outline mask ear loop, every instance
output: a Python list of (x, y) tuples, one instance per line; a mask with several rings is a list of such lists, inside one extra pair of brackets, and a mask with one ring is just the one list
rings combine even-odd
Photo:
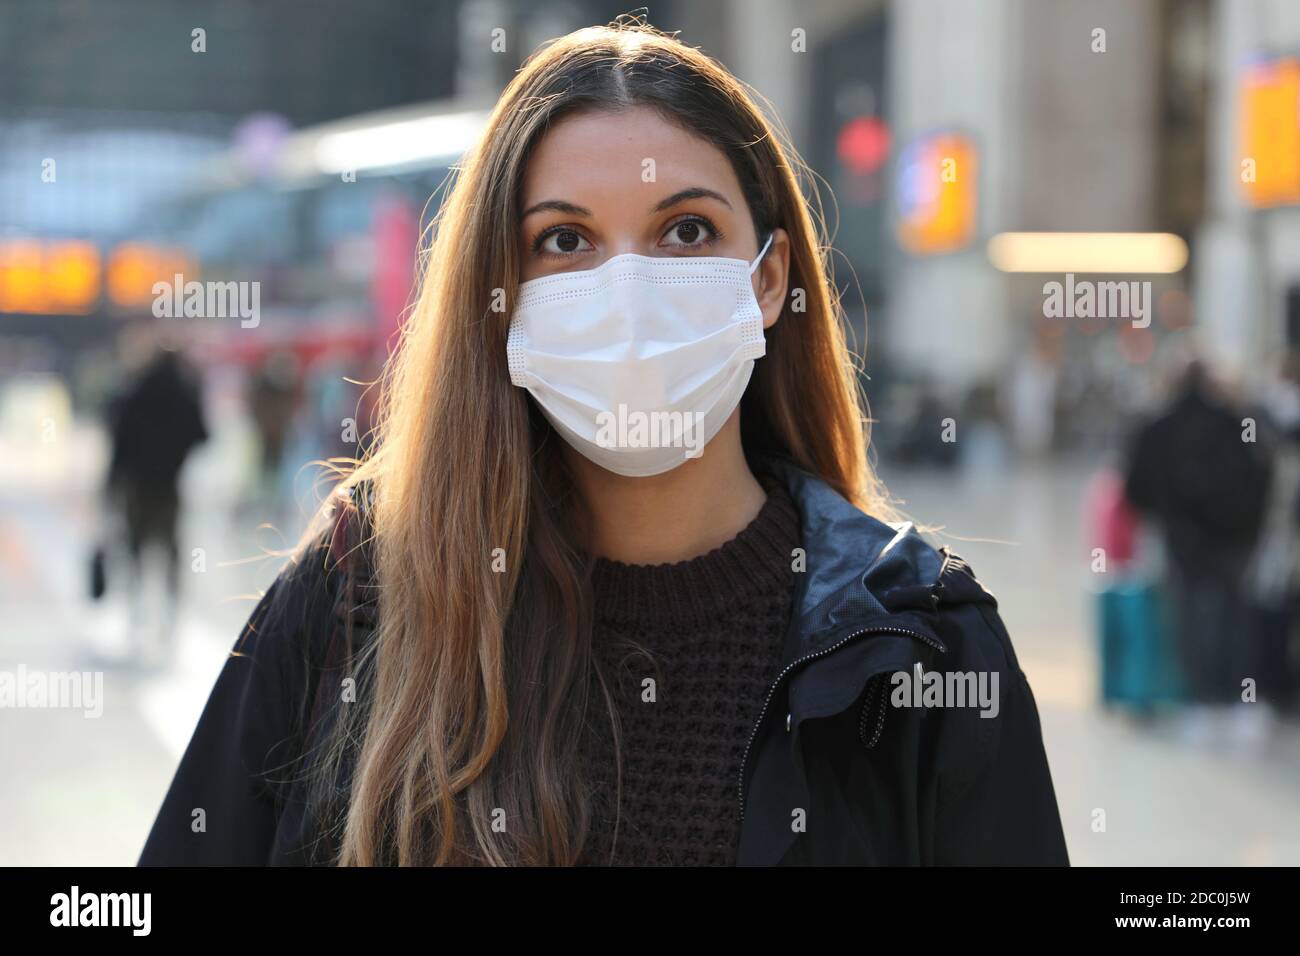
[(758, 267), (771, 244), (774, 234), (769, 232), (769, 236), (762, 249), (750, 266), (748, 274), (752, 275)]

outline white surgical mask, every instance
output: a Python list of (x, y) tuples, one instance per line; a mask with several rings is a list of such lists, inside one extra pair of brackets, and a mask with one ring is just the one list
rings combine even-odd
[(651, 257), (635, 254), (616, 255), (594, 269), (546, 276), (521, 283), (506, 348), (512, 383), (529, 391), (551, 423), (572, 447), (601, 467), (623, 476), (642, 477), (663, 473), (700, 454), (735, 410), (751, 376), (754, 360), (766, 354), (763, 321), (750, 279), (772, 242), (771, 235), (754, 261), (720, 257)]

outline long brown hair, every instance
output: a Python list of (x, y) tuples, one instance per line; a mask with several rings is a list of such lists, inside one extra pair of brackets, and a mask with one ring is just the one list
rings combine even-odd
[[(768, 335), (767, 355), (757, 364), (741, 406), (742, 432), (746, 455), (785, 455), (873, 514), (891, 513), (866, 458), (865, 416), (830, 274), (824, 225), (807, 170), (755, 105), (755, 97), (718, 63), (636, 18), (561, 37), (532, 56), (501, 95), (478, 146), (466, 157), (443, 203), (424, 264), (419, 295), (383, 377), (378, 441), (343, 485), (367, 485), (375, 498), (370, 530), (380, 597), (377, 633), (357, 666), (362, 726), (339, 725), (335, 753), (350, 740), (360, 748), (340, 832), (339, 864), (569, 864), (578, 859), (592, 817), (576, 744), (591, 703), (590, 570), (581, 547), (582, 508), (560, 454), (560, 440), (523, 390), (511, 385), (505, 358), (509, 311), (520, 273), (516, 240), (520, 184), (532, 149), (553, 121), (572, 112), (649, 106), (723, 150), (734, 166), (760, 239), (777, 226), (789, 234), (791, 299)], [(603, 715), (617, 728), (617, 715), (605, 690)]]

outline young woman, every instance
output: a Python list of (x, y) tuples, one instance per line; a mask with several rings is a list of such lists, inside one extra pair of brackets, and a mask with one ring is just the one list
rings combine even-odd
[(444, 202), (417, 304), (383, 382), (384, 415), (375, 448), (342, 484), (318, 527), (259, 603), (217, 683), (144, 849), (141, 864), (1064, 864), (1068, 860), (1034, 700), (990, 596), (956, 555), (933, 547), (892, 514), (866, 460), (863, 418), (820, 233), (794, 171), (801, 168), (737, 80), (701, 53), (636, 22), (574, 32), (537, 53), (510, 84)]

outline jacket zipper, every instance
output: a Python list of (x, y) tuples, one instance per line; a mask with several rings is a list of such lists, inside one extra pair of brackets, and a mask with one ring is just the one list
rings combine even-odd
[[(858, 735), (860, 739), (868, 749), (873, 749), (883, 731), (883, 726), (886, 714), (885, 702), (889, 699), (878, 680), (882, 675), (878, 674), (870, 678), (871, 684), (866, 701), (863, 706), (859, 723)], [(877, 718), (874, 731), (869, 742), (865, 734), (868, 715), (871, 709), (870, 705), (876, 698), (874, 693), (879, 690), (878, 697)]]
[(782, 682), (794, 669), (806, 662), (826, 655), (862, 636), (879, 633), (894, 633), (914, 638), (942, 652), (942, 647), (932, 639), (918, 632), (893, 626), (881, 626), (853, 632), (830, 646), (797, 659), (783, 669), (772, 684), (749, 737), (741, 760), (738, 783), (740, 817), (743, 822), (745, 807), (744, 780), (748, 756), (762, 725), (772, 700), (779, 689)]

